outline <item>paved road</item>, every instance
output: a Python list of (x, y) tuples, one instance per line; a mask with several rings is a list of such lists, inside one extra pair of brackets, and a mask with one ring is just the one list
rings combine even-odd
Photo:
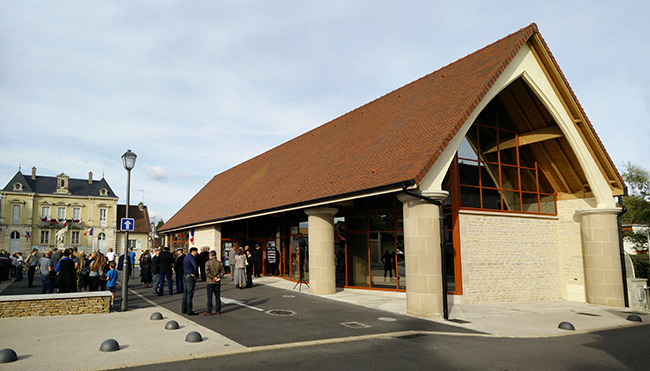
[[(258, 285), (251, 289), (237, 290), (226, 279), (222, 287), (222, 297), (225, 302), (220, 316), (180, 316), (181, 295), (158, 297), (140, 286), (138, 278), (130, 283), (129, 312), (96, 316), (105, 320), (101, 326), (115, 327), (114, 316), (129, 316), (132, 322), (115, 334), (126, 347), (115, 354), (102, 354), (96, 350), (102, 339), (89, 338), (82, 344), (75, 345), (75, 349), (86, 349), (86, 368), (97, 364), (114, 365), (113, 356), (131, 365), (151, 364), (135, 368), (142, 370), (214, 369), (227, 368), (266, 370), (306, 369), (313, 370), (351, 369), (360, 370), (394, 369), (405, 370), (442, 369), (477, 370), (650, 370), (650, 353), (646, 346), (650, 341), (648, 326), (635, 326), (612, 330), (561, 336), (534, 338), (516, 338), (489, 336), (460, 327), (420, 319), (266, 285)], [(175, 313), (167, 316), (190, 320), (214, 332), (208, 335), (209, 339), (199, 345), (182, 342), (185, 332), (195, 326), (187, 322), (182, 333), (164, 332), (159, 324), (146, 320), (156, 305)], [(27, 346), (16, 344), (22, 350), (20, 362), (10, 365), (16, 369), (38, 369), (36, 352)], [(24, 281), (7, 287), (1, 295), (39, 293), (39, 288), (29, 289)], [(205, 283), (198, 283), (194, 303), (195, 312), (206, 311)], [(195, 358), (176, 363), (172, 356), (187, 355), (190, 347)], [(155, 341), (140, 339), (137, 335), (145, 329), (156, 336)], [(6, 326), (16, 321), (37, 321), (44, 318), (3, 320)], [(138, 354), (155, 354), (160, 350), (160, 356), (139, 359)], [(218, 346), (232, 349), (236, 354), (219, 351)], [(121, 293), (118, 289), (116, 302), (119, 307)], [(76, 316), (68, 316), (59, 320), (74, 320)], [(69, 365), (61, 363), (60, 369), (69, 369)], [(44, 319), (56, 323), (59, 318)], [(79, 316), (80, 320), (95, 317)], [(60, 362), (74, 357), (64, 357)], [(225, 346), (231, 340), (235, 343)]]
[[(222, 299), (230, 304), (222, 304), (222, 314), (218, 316), (207, 316), (201, 315), (188, 317), (193, 321), (235, 341), (247, 347), (253, 347), (337, 338), (408, 331), (463, 332), (472, 334), (472, 331), (439, 323), (355, 305), (293, 291), (284, 290), (260, 284), (248, 289), (237, 289), (227, 281), (222, 286)], [(159, 297), (153, 294), (150, 290), (138, 288), (133, 290), (148, 300), (177, 313), (181, 312), (181, 294)], [(204, 282), (198, 282), (194, 299), (194, 311), (202, 313), (207, 310), (206, 290)], [(149, 305), (147, 301), (140, 297), (130, 296), (129, 307), (144, 307)]]
[(520, 339), (449, 335), (413, 335), (379, 338), (357, 341), (273, 349), (220, 357), (138, 367), (133, 370), (177, 370), (181, 369), (200, 370), (208, 369), (271, 370), (403, 370), (615, 370), (648, 370), (650, 362), (647, 345), (650, 339), (647, 327), (642, 326), (580, 335), (533, 339)]

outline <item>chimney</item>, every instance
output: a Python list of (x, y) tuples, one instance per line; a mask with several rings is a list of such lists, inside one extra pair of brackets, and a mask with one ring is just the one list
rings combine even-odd
[(88, 184), (92, 184), (93, 182), (93, 177), (92, 179), (93, 174), (91, 170), (88, 175)]
[(34, 166), (33, 165), (32, 170), (31, 179), (34, 180), (36, 180), (36, 167)]

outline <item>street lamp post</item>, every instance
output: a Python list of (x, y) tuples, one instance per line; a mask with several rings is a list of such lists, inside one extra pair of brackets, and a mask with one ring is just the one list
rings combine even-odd
[[(125, 245), (123, 255), (124, 253), (122, 284), (122, 294), (121, 311), (128, 311), (128, 282), (131, 270), (130, 257), (128, 256), (129, 232), (125, 230)], [(134, 168), (137, 155), (129, 150), (122, 155), (123, 166), (127, 171), (127, 186), (126, 207), (125, 218), (129, 218), (130, 194), (130, 174), (132, 169)]]

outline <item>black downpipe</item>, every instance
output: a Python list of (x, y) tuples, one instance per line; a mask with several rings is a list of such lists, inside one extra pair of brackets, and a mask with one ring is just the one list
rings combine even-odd
[[(620, 257), (622, 272), (623, 287), (624, 295), (624, 299), (625, 307), (629, 307), (628, 289), (627, 282), (627, 277), (625, 259), (625, 255), (623, 238), (622, 223), (622, 215), (626, 213), (627, 209), (623, 202), (623, 196), (619, 196), (619, 203), (622, 209), (617, 215), (617, 219), (619, 235), (619, 243)], [(627, 194), (627, 188), (625, 188), (625, 194)]]
[(409, 195), (426, 201), (436, 205), (439, 209), (440, 240), (441, 258), (442, 279), (443, 307), (443, 315), (445, 320), (449, 320), (448, 305), (447, 294), (447, 290), (446, 259), (444, 237), (443, 210), (443, 204), (441, 201), (416, 193), (409, 191), (406, 184), (402, 185), (403, 192)]

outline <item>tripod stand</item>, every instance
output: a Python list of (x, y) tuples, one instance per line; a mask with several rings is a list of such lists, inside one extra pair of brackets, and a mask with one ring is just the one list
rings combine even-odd
[(302, 284), (305, 284), (309, 289), (309, 286), (305, 280), (304, 281), (303, 274), (303, 270), (301, 266), (299, 277), (299, 281), (295, 284), (293, 289), (297, 288), (295, 287), (299, 285), (300, 285), (299, 290), (300, 292), (301, 290)]
[(299, 279), (293, 289), (295, 290), (296, 286), (300, 285), (299, 287), (299, 291), (301, 291), (302, 285), (303, 284), (305, 284), (309, 289), (309, 286), (305, 280), (304, 279), (304, 267), (303, 269), (304, 261), (304, 248), (300, 246), (299, 251)]

